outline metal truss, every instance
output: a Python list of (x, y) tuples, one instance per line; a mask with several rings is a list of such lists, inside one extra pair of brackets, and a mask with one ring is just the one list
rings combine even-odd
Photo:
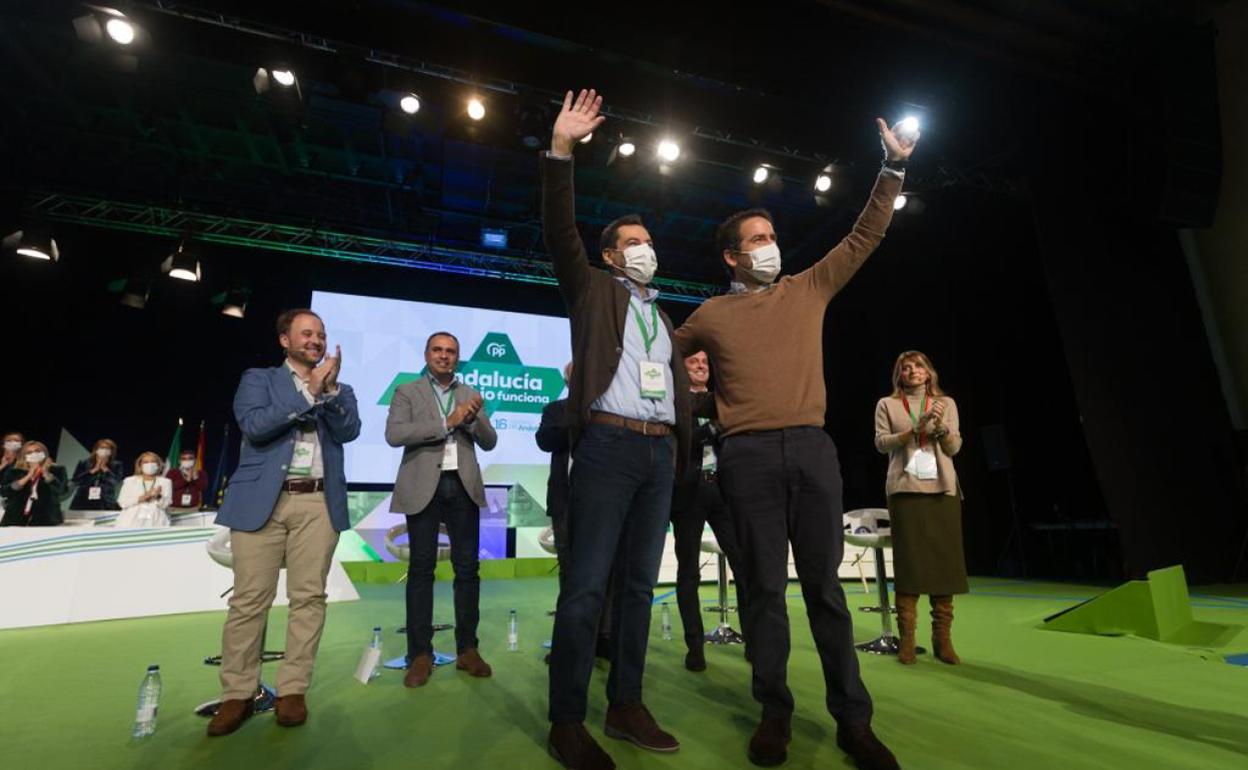
[[(290, 225), (60, 193), (40, 193), (31, 196), (24, 210), (27, 215), (50, 222), (58, 222), (176, 239), (189, 233), (196, 241), (350, 261), (396, 266), (551, 286), (557, 283), (551, 262), (524, 257), (390, 238), (355, 234), (314, 226)], [(719, 287), (702, 283), (655, 278), (662, 299), (695, 304), (722, 292)]]

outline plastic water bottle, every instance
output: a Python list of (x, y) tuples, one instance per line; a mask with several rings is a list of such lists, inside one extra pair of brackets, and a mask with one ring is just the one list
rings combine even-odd
[(381, 627), (374, 627), (372, 640), (369, 647), (378, 650), (377, 663), (374, 664), (369, 676), (370, 680), (375, 679), (381, 676), (381, 662), (384, 658), (383, 645), (383, 640)]
[(508, 651), (513, 652), (518, 651), (518, 622), (516, 609), (511, 609), (509, 614), (507, 644), (508, 642)]
[(142, 739), (155, 733), (157, 721), (157, 715), (161, 691), (161, 679), (158, 665), (152, 665), (148, 668), (139, 690), (135, 721), (132, 732), (132, 738)]
[(666, 641), (672, 640), (672, 628), (670, 611), (668, 602), (663, 602), (661, 606), (661, 620), (662, 638)]

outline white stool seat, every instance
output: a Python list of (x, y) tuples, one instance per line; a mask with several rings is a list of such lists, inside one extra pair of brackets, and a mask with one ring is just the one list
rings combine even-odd
[[(231, 530), (227, 528), (222, 528), (207, 541), (205, 546), (208, 554), (213, 561), (231, 571), (233, 567), (233, 559), (231, 541)], [(284, 557), (280, 568), (285, 569), (287, 565)]]
[(706, 553), (710, 553), (718, 555), (724, 555), (722, 550), (718, 544), (717, 540), (712, 537), (702, 539), (700, 550)]
[(845, 542), (864, 548), (891, 548), (891, 536), (888, 524), (889, 516), (887, 509), (875, 508), (851, 510), (843, 514), (844, 538)]
[(556, 543), (555, 543), (553, 527), (545, 527), (538, 536), (538, 545), (546, 552), (553, 555), (557, 554)]
[[(410, 562), (410, 543), (406, 541), (399, 543), (399, 538), (407, 534), (407, 523), (402, 523), (389, 528), (386, 532), (384, 540), (384, 546), (389, 553), (400, 561)], [(445, 525), (439, 524), (439, 540), (436, 557), (438, 561), (444, 561), (450, 559), (450, 549), (449, 540), (445, 545), (441, 541), (442, 536), (449, 537)]]

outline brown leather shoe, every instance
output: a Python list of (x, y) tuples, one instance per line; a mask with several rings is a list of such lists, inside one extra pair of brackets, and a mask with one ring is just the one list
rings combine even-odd
[(458, 654), (456, 661), (456, 666), (457, 670), (466, 671), (470, 676), (482, 678), (490, 677), (492, 674), (492, 669), (481, 657), (476, 648), (468, 648)]
[(788, 718), (764, 716), (760, 721), (749, 743), (748, 752), (749, 760), (756, 765), (768, 767), (780, 765), (787, 760), (787, 746), (790, 740), (790, 722)]
[(411, 688), (421, 687), (427, 683), (434, 669), (432, 654), (423, 654), (417, 656), (410, 661), (404, 677), (404, 686)]
[(306, 704), (305, 695), (301, 693), (283, 696), (279, 696), (276, 700), (275, 710), (277, 723), (281, 726), (288, 727), (296, 727), (305, 723), (308, 715)]
[(646, 707), (641, 703), (613, 706), (608, 708), (603, 731), (609, 737), (628, 740), (642, 748), (658, 752), (676, 752), (679, 748), (679, 743), (675, 737), (660, 728)]
[(900, 770), (900, 766), (894, 755), (874, 734), (869, 724), (859, 725), (838, 725), (836, 739), (837, 745), (851, 757), (860, 770)]
[(552, 724), (547, 743), (548, 753), (568, 770), (613, 770), (616, 766), (611, 758), (588, 733), (583, 724), (579, 722)]
[(207, 736), (212, 737), (219, 737), (235, 732), (254, 712), (254, 699), (232, 699), (222, 701), (216, 713), (207, 727)]

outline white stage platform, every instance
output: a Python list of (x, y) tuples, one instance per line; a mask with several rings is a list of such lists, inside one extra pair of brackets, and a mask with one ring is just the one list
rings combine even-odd
[[(194, 612), (223, 610), (228, 600), (222, 596), (233, 584), (233, 573), (210, 559), (205, 545), (221, 526), (184, 526), (156, 529), (118, 529), (92, 526), (86, 525), (43, 528), (0, 527), (0, 585), (7, 587), (0, 594), (0, 629)], [(328, 601), (352, 601), (360, 597), (339, 562), (333, 562), (328, 580)], [(284, 571), (278, 586), (276, 605), (286, 604)]]

